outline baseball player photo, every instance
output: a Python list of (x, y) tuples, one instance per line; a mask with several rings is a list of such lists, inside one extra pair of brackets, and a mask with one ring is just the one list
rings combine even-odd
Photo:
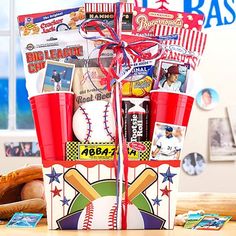
[(183, 145), (183, 141), (185, 133), (185, 127), (169, 125), (164, 124), (156, 123), (153, 137), (151, 151), (150, 160), (178, 160), (180, 159), (180, 155)]
[(157, 88), (164, 91), (179, 92), (181, 92), (186, 93), (187, 85), (187, 74), (189, 69), (189, 65), (183, 64), (174, 64), (167, 61), (163, 61), (162, 63), (157, 64), (157, 67), (159, 67), (159, 69), (154, 70), (155, 72), (154, 78), (156, 78), (158, 82), (157, 83)]
[(43, 92), (47, 92), (66, 91), (71, 91), (72, 82), (74, 75), (74, 70), (75, 66), (74, 64), (64, 63), (53, 61), (48, 60), (47, 62), (46, 60), (45, 72), (43, 88)]

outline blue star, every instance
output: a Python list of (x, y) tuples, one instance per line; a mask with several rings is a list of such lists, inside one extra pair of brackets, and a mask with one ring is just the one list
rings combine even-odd
[(157, 196), (155, 199), (152, 199), (153, 203), (153, 206), (157, 204), (159, 206), (160, 206), (160, 202), (163, 200), (159, 199), (158, 198)]
[(56, 173), (55, 169), (53, 167), (51, 174), (46, 174), (46, 177), (47, 175), (50, 179), (49, 185), (50, 184), (55, 181), (58, 183), (60, 183), (59, 178), (60, 175), (61, 177), (62, 173)]
[(62, 206), (66, 205), (69, 206), (69, 203), (70, 199), (67, 199), (64, 195), (64, 199), (59, 201), (61, 201), (62, 202)]
[(169, 166), (166, 172), (167, 173), (161, 173), (161, 174), (164, 178), (162, 182), (163, 183), (167, 181), (171, 182), (172, 184), (173, 182), (172, 178), (177, 174), (173, 174), (170, 172), (170, 168)]

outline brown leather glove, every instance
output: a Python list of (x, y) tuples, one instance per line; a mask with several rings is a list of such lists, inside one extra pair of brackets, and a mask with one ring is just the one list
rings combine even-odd
[(11, 172), (4, 176), (0, 176), (0, 220), (7, 219), (11, 218), (15, 212), (44, 213), (42, 214), (46, 215), (46, 205), (45, 200), (38, 198), (31, 199), (27, 200), (21, 200), (21, 192), (24, 185), (34, 180), (43, 180), (42, 166), (36, 165), (32, 165), (30, 166), (24, 167)]

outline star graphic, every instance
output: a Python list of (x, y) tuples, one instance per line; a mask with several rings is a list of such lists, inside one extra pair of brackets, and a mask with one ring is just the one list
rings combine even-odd
[(60, 193), (62, 190), (63, 189), (57, 189), (56, 185), (53, 191), (52, 189), (51, 192), (53, 193), (53, 197), (57, 196), (61, 196)]
[(156, 198), (151, 200), (153, 201), (153, 206), (156, 205), (160, 206), (160, 202), (162, 201), (160, 198), (159, 200), (157, 196)]
[(64, 199), (59, 201), (61, 201), (62, 202), (62, 206), (66, 205), (69, 206), (69, 203), (70, 199), (67, 199), (64, 195)]
[(161, 174), (164, 178), (162, 182), (163, 183), (167, 181), (171, 182), (172, 184), (173, 182), (172, 178), (177, 174), (173, 174), (170, 172), (170, 168), (169, 166), (166, 172), (167, 173), (161, 173)]
[(172, 190), (168, 189), (167, 186), (163, 189), (159, 189), (162, 191), (162, 196), (167, 195), (165, 196), (169, 197), (169, 195)]
[(61, 177), (62, 173), (56, 173), (55, 169), (53, 167), (51, 174), (46, 174), (46, 177), (47, 175), (50, 179), (49, 185), (50, 184), (55, 181), (58, 183), (60, 183), (59, 178), (60, 175)]

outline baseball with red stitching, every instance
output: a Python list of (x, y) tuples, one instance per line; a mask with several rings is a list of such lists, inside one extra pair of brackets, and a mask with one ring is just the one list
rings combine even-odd
[(93, 142), (113, 142), (115, 138), (115, 121), (112, 106), (109, 102), (103, 101), (92, 101), (83, 104), (78, 108), (73, 117), (73, 130), (75, 135), (79, 141), (88, 143)]
[[(79, 219), (77, 228), (86, 230), (93, 229), (107, 229), (111, 230), (116, 229), (121, 229), (121, 222), (117, 222), (117, 196), (106, 196), (97, 199), (88, 204), (86, 208), (82, 212)], [(127, 229), (144, 229), (144, 221), (141, 213), (136, 206), (132, 204), (128, 204), (127, 225)]]

